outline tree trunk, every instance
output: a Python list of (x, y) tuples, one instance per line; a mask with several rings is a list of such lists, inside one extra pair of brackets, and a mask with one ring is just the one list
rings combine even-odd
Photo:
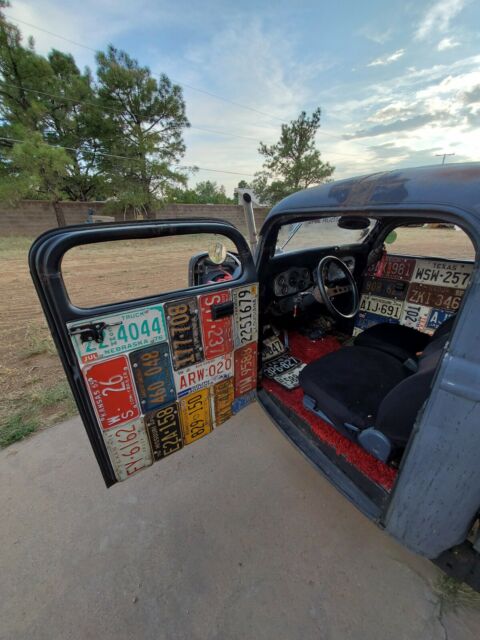
[(65, 217), (63, 211), (62, 211), (58, 201), (54, 200), (52, 203), (56, 218), (58, 227), (62, 227), (66, 226), (66, 222)]

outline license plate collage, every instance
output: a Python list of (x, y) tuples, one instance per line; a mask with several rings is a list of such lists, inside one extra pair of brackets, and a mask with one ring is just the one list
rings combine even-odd
[(447, 319), (455, 313), (459, 308), (473, 269), (473, 263), (458, 261), (416, 258), (389, 255), (383, 257), (379, 262), (369, 267), (363, 282), (360, 309), (355, 322), (354, 336), (370, 327), (381, 322), (400, 324), (431, 334)]
[[(257, 380), (258, 284), (250, 284), (235, 288), (191, 297), (67, 324), (91, 403), (117, 479), (125, 480), (140, 470), (198, 440), (226, 421), (254, 399)], [(103, 327), (102, 342), (82, 341), (78, 329), (87, 323)], [(233, 304), (233, 314), (224, 315), (221, 310)]]

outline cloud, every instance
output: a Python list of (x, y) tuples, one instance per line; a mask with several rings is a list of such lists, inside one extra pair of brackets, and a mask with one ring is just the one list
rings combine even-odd
[(405, 49), (399, 49), (391, 54), (377, 58), (373, 60), (367, 64), (368, 67), (383, 66), (390, 64), (396, 61), (402, 57), (405, 53)]
[(460, 45), (460, 42), (457, 41), (450, 37), (446, 37), (441, 40), (440, 41), (437, 46), (437, 50), (440, 51), (448, 50), (456, 47)]
[(470, 90), (463, 92), (462, 96), (462, 100), (464, 104), (469, 104), (480, 103), (480, 83)]
[(364, 129), (359, 130), (352, 134), (348, 134), (343, 137), (346, 139), (353, 139), (367, 137), (372, 137), (382, 135), (389, 133), (396, 133), (415, 130), (433, 122), (438, 122), (439, 118), (439, 114), (434, 115), (426, 114), (421, 114), (410, 118), (395, 120), (387, 124), (380, 124)]
[(373, 42), (377, 44), (384, 44), (392, 37), (393, 30), (391, 29), (376, 30), (369, 25), (365, 25), (358, 30), (358, 34)]
[(415, 36), (417, 40), (424, 40), (433, 35), (438, 35), (438, 33), (447, 33), (450, 28), (450, 23), (463, 9), (469, 0), (436, 0), (429, 8), (423, 16), (417, 28)]

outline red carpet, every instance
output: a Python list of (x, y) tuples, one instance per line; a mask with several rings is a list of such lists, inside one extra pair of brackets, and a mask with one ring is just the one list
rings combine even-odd
[[(334, 449), (338, 455), (342, 456), (366, 476), (387, 490), (391, 490), (397, 474), (396, 470), (379, 461), (342, 435), (325, 422), (303, 407), (303, 391), (299, 388), (292, 390), (285, 389), (272, 380), (264, 378), (263, 383), (264, 389), (275, 396), (285, 405), (294, 411), (302, 419), (309, 424), (315, 435)], [(313, 341), (297, 333), (289, 333), (290, 352), (302, 361), (308, 363), (338, 349), (341, 345), (336, 338), (328, 336), (319, 340)]]

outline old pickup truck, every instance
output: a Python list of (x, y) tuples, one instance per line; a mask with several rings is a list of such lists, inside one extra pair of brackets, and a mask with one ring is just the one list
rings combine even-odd
[[(480, 164), (458, 164), (387, 172), (324, 184), (289, 196), (274, 207), (261, 228), (254, 256), (244, 236), (231, 223), (210, 219), (156, 220), (66, 227), (46, 232), (33, 243), (29, 257), (31, 274), (106, 487), (125, 480), (191, 445), (220, 427), (250, 402), (258, 401), (289, 440), (345, 496), (370, 519), (410, 549), (436, 562), (446, 571), (480, 589), (479, 536), (480, 478), (480, 281), (478, 275), (478, 248), (480, 244)], [(155, 294), (86, 308), (71, 301), (62, 271), (64, 256), (75, 247), (100, 243), (194, 235), (196, 252), (187, 268), (189, 279), (187, 289), (162, 291), (162, 273), (157, 273), (160, 289)], [(437, 228), (447, 229), (453, 239), (464, 238), (461, 254), (433, 250), (427, 241)], [(199, 254), (204, 236), (216, 241)], [(406, 229), (415, 241), (401, 244)]]

